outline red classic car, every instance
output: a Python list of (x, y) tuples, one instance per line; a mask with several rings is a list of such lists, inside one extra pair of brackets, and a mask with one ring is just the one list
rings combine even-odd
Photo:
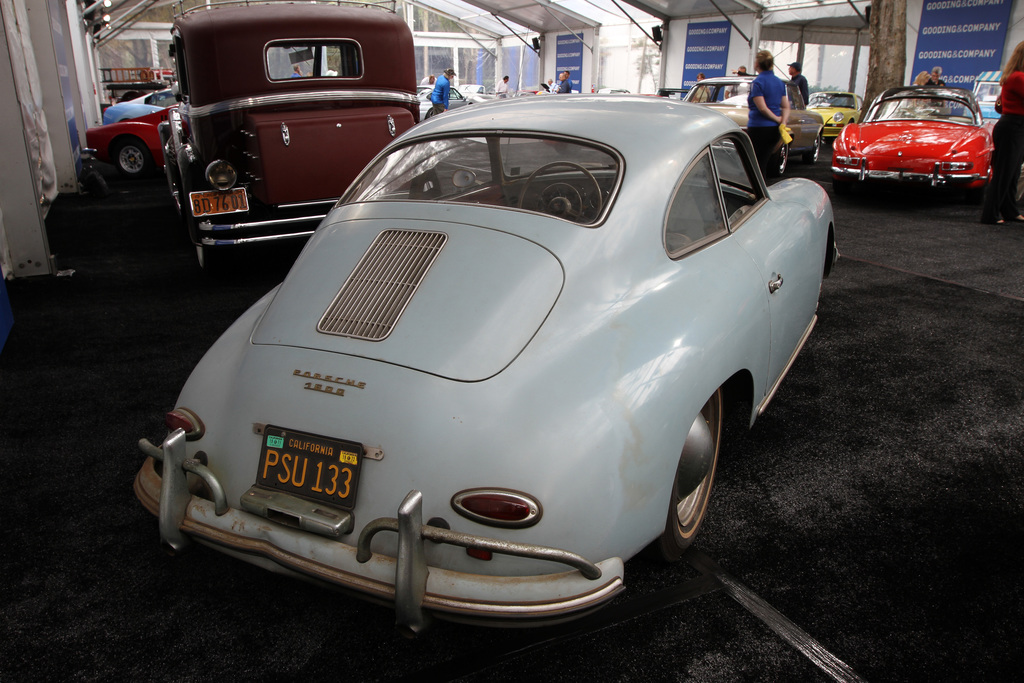
[(161, 109), (140, 117), (91, 128), (86, 131), (87, 145), (98, 160), (113, 164), (121, 175), (132, 178), (149, 175), (165, 163), (158, 128), (159, 124), (168, 120), (168, 109)]
[(862, 122), (847, 125), (834, 144), (832, 168), (834, 190), (840, 194), (848, 192), (854, 184), (862, 182), (897, 183), (963, 188), (970, 202), (980, 202), (989, 179), (993, 144), (989, 130), (984, 127), (978, 103), (970, 91), (958, 88), (926, 87), (895, 87), (885, 91), (873, 102)]
[(356, 175), (391, 140), (414, 125), (419, 118), (412, 33), (393, 9), (375, 5), (273, 3), (199, 6), (175, 18), (172, 46), (182, 101), (161, 130), (168, 181), (204, 269), (225, 252), (245, 243), (306, 239)]

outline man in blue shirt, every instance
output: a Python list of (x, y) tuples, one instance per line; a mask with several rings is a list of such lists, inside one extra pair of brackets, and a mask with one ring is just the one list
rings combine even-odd
[(432, 92), (430, 98), (433, 106), (426, 116), (428, 117), (448, 111), (451, 85), (451, 79), (457, 75), (453, 68), (449, 68), (444, 70), (441, 76), (437, 78)]
[(559, 77), (559, 85), (557, 91), (560, 94), (571, 93), (571, 83), (569, 71), (563, 71)]

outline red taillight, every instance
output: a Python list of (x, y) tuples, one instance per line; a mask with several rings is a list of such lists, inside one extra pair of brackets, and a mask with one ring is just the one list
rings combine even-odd
[(185, 431), (187, 440), (196, 440), (202, 437), (205, 432), (205, 427), (201, 419), (188, 409), (179, 407), (165, 414), (165, 424), (170, 431), (180, 428)]
[(520, 492), (501, 489), (470, 489), (458, 493), (452, 498), (451, 505), (459, 514), (475, 521), (494, 526), (522, 528), (533, 525), (539, 520), (542, 513), (540, 504), (531, 497)]
[(530, 506), (523, 501), (501, 494), (476, 494), (462, 498), (462, 505), (471, 512), (497, 521), (518, 522), (525, 520), (530, 515)]
[(492, 552), (488, 550), (476, 548), (467, 548), (466, 551), (469, 556), (479, 560), (488, 561), (492, 560)]

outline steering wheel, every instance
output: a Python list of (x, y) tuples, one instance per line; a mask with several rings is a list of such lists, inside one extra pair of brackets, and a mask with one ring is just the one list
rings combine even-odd
[(586, 210), (593, 209), (593, 217), (599, 215), (603, 207), (603, 199), (600, 186), (593, 174), (581, 165), (567, 161), (557, 161), (543, 165), (532, 172), (525, 182), (518, 204), (518, 208), (523, 208), (532, 185), (539, 177), (557, 168), (564, 167), (578, 171), (593, 185), (594, 191), (588, 207), (587, 203), (588, 195), (572, 184), (564, 181), (556, 181), (543, 188), (539, 194), (538, 209), (550, 215), (572, 219), (582, 218)]

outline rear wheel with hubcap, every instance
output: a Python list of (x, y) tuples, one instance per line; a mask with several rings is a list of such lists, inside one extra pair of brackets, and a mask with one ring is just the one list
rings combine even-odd
[(783, 144), (777, 152), (772, 157), (769, 162), (768, 169), (770, 177), (778, 177), (784, 174), (788, 166), (789, 152), (790, 152), (789, 145)]
[(815, 140), (811, 150), (803, 153), (802, 160), (806, 163), (813, 164), (818, 160), (823, 140), (820, 130), (819, 133)]
[[(708, 400), (692, 424), (683, 447), (672, 488), (665, 530), (649, 547), (650, 554), (670, 562), (678, 561), (693, 542), (705, 516), (716, 470), (721, 441), (723, 414), (723, 393), (720, 387)], [(692, 475), (697, 465), (704, 475), (694, 489)]]

